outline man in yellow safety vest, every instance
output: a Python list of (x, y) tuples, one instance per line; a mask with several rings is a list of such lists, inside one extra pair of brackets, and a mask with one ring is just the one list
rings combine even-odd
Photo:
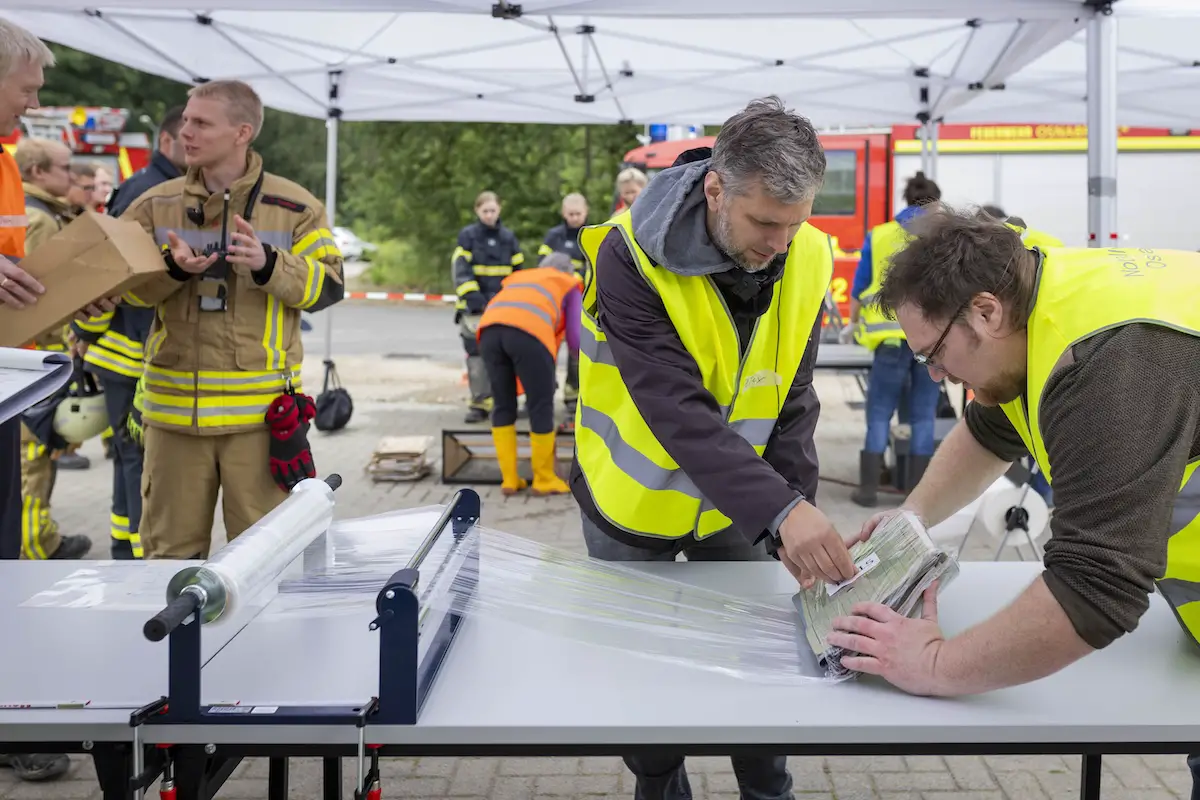
[[(830, 643), (862, 654), (845, 660), (847, 668), (877, 674), (910, 693), (946, 696), (978, 693), (1024, 683), (1052, 674), (1134, 630), (1157, 587), (1190, 641), (1200, 641), (1200, 347), (1200, 254), (1186, 251), (1113, 248), (1028, 248), (1017, 230), (988, 216), (944, 210), (929, 212), (914, 228), (915, 238), (896, 256), (880, 293), (880, 306), (900, 322), (917, 357), (935, 375), (974, 388), (975, 400), (940, 448), (903, 506), (934, 526), (976, 498), (1017, 459), (1031, 454), (1054, 489), (1056, 506), (1042, 574), (1012, 603), (991, 618), (948, 640), (938, 628), (935, 594), (927, 593), (925, 617), (911, 620), (878, 605), (837, 622)], [(887, 511), (867, 522), (859, 536), (868, 536)], [(1200, 770), (1200, 758), (1192, 756), (1193, 774)]]
[[(779, 558), (804, 584), (818, 578), (836, 582), (854, 574), (846, 543), (814, 503), (818, 473), (813, 437), (820, 407), (812, 382), (824, 298), (833, 272), (830, 238), (807, 223), (827, 163), (812, 125), (773, 98), (755, 101), (724, 124), (713, 147), (691, 150), (652, 180), (628, 210), (580, 232), (580, 245), (591, 267), (583, 301), (572, 491), (581, 508), (584, 537), (590, 556), (608, 560), (674, 560), (682, 550), (690, 560), (728, 561)], [(682, 754), (639, 754), (625, 759), (637, 779), (637, 797), (690, 798)], [(783, 756), (746, 755), (733, 758), (743, 796), (790, 800), (793, 786)]]

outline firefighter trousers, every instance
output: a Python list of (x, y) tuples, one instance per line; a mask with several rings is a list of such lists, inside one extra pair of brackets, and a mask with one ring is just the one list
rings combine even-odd
[(114, 434), (111, 438), (113, 469), (112, 496), (110, 516), (111, 558), (121, 560), (143, 558), (143, 547), (139, 532), (142, 509), (141, 490), (141, 479), (143, 468), (143, 455), (141, 449), (124, 429), (124, 420), (132, 408), (136, 383), (129, 379), (102, 374), (99, 378), (103, 388), (108, 419)]
[(213, 519), (219, 492), (227, 539), (231, 541), (272, 510), (288, 496), (274, 481), (269, 468), (269, 433), (266, 428), (240, 433), (199, 436), (151, 425), (145, 425), (145, 447), (142, 483), (142, 509), (140, 532), (145, 559), (174, 559), (207, 558), (210, 549)]
[(56, 552), (61, 541), (58, 525), (51, 517), (51, 497), (57, 475), (57, 466), (48, 448), (40, 442), (28, 427), (21, 424), (21, 484), (22, 506), (21, 535), (21, 558), (32, 560), (46, 560)]

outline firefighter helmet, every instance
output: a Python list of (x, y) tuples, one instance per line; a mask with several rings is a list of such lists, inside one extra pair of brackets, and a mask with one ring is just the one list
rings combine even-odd
[(55, 410), (53, 424), (54, 431), (63, 439), (72, 444), (80, 444), (102, 433), (109, 425), (104, 395), (93, 375), (84, 371), (81, 367), (80, 360), (76, 359), (75, 379)]

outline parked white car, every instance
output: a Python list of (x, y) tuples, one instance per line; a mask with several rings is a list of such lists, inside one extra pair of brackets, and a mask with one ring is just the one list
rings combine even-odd
[(334, 227), (333, 232), (336, 245), (346, 261), (356, 261), (362, 259), (365, 252), (376, 249), (376, 245), (372, 244), (361, 239), (351, 229), (340, 227)]

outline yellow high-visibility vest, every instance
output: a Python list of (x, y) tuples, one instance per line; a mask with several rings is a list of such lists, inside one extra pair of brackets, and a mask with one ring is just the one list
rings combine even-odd
[[(1055, 364), (1072, 345), (1098, 332), (1133, 323), (1159, 324), (1200, 338), (1200, 253), (1170, 250), (1065, 248), (1045, 250), (1038, 278), (1036, 301), (1028, 323), (1028, 376), (1025, 396), (1001, 406), (1051, 485), (1053, 472), (1039, 426), (1039, 410), (1043, 390)], [(1195, 459), (1183, 467), (1173, 512), (1165, 573), (1157, 581), (1158, 588), (1174, 610), (1182, 626), (1200, 642), (1200, 476), (1196, 472), (1200, 459)], [(1135, 435), (1128, 431), (1107, 431), (1104, 435)]]
[(579, 242), (591, 267), (583, 300), (575, 442), (578, 462), (598, 510), (614, 527), (633, 534), (665, 539), (704, 538), (731, 526), (731, 520), (708, 501), (655, 437), (631, 398), (597, 320), (597, 282), (604, 277), (594, 268), (599, 247), (612, 228), (620, 231), (643, 276), (659, 296), (682, 342), (698, 365), (705, 386), (722, 410), (727, 424), (763, 455), (800, 364), (832, 277), (833, 259), (828, 235), (805, 223), (790, 245), (782, 279), (775, 283), (770, 307), (756, 320), (745, 356), (741, 358), (737, 328), (713, 280), (706, 276), (682, 276), (653, 265), (635, 240), (628, 210), (603, 223), (582, 229)]
[(1052, 248), (1063, 248), (1064, 244), (1061, 240), (1045, 232), (1039, 230), (1026, 227), (1023, 228), (1010, 222), (1005, 222), (1006, 225), (1019, 233), (1023, 242), (1027, 248), (1031, 248), (1036, 247), (1042, 250), (1046, 250)]
[(870, 235), (872, 263), (872, 281), (859, 299), (861, 305), (858, 325), (854, 334), (856, 342), (872, 352), (885, 341), (893, 340), (897, 343), (902, 340), (906, 340), (906, 336), (897, 321), (890, 319), (881, 312), (875, 300), (880, 290), (892, 256), (906, 246), (909, 236), (901, 224), (893, 220), (873, 228)]

